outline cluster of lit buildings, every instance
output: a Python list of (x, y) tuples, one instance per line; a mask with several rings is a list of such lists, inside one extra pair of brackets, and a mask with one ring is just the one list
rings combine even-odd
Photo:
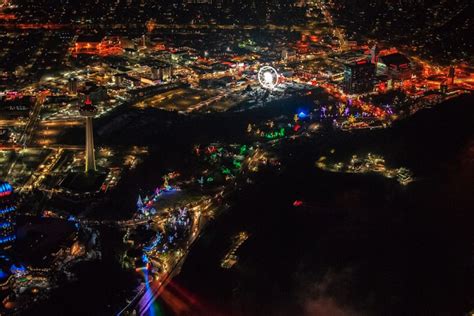
[[(69, 265), (76, 261), (94, 258), (98, 253), (89, 246), (85, 247), (83, 241), (89, 239), (89, 245), (95, 244), (93, 232), (83, 230), (84, 236), (80, 237), (78, 233), (79, 226), (72, 226), (69, 222), (44, 219), (32, 219), (25, 225), (20, 226), (25, 233), (23, 237), (17, 240), (17, 229), (16, 206), (13, 187), (7, 182), (0, 181), (0, 314), (23, 311), (30, 307), (31, 302), (47, 298), (49, 291), (56, 286), (58, 279), (55, 278), (57, 274), (66, 272)], [(34, 235), (39, 234), (33, 239), (27, 237), (32, 231)], [(36, 247), (34, 251), (30, 251), (30, 247)]]
[[(275, 32), (266, 30), (269, 39), (262, 40), (234, 24), (226, 26), (224, 32), (206, 31), (207, 27), (218, 29), (219, 25), (205, 25), (203, 30), (198, 29), (200, 18), (192, 18), (193, 27), (178, 27), (180, 35), (176, 37), (173, 29), (165, 40), (152, 32), (159, 25), (151, 19), (146, 25), (148, 35), (135, 34), (129, 36), (102, 36), (92, 33), (72, 36), (66, 61), (76, 69), (66, 76), (58, 75), (48, 82), (55, 87), (55, 91), (41, 81), (42, 89), (49, 89), (48, 101), (52, 103), (70, 103), (74, 113), (67, 113), (66, 119), (81, 119), (85, 124), (84, 172), (79, 173), (93, 176), (98, 169), (94, 144), (93, 118), (100, 114), (102, 106), (112, 108), (112, 104), (138, 103), (149, 98), (173, 99), (164, 93), (179, 90), (221, 91), (219, 97), (248, 94), (250, 104), (258, 99), (259, 95), (248, 91), (260, 89), (255, 79), (258, 68), (264, 65), (273, 65), (279, 70), (279, 86), (271, 91), (265, 91), (266, 97), (280, 98), (279, 90), (300, 82), (308, 94), (311, 85), (330, 85), (335, 95), (345, 94), (331, 105), (319, 104), (317, 118), (334, 120), (338, 113), (351, 128), (372, 126), (374, 116), (385, 117), (379, 108), (359, 106), (372, 118), (355, 118), (351, 110), (359, 105), (354, 99), (401, 86), (418, 74), (416, 63), (396, 49), (380, 50), (376, 45), (362, 53), (356, 41), (346, 41), (340, 46), (333, 31), (324, 27), (317, 31), (302, 31), (300, 40), (292, 37), (297, 31), (288, 32), (286, 27)], [(215, 143), (203, 148), (197, 147), (196, 154), (217, 167), (211, 172), (204, 172), (195, 180), (202, 187), (206, 184), (221, 184), (223, 180), (232, 182), (245, 168), (256, 171), (259, 164), (273, 163), (261, 150), (244, 145), (228, 149)], [(187, 209), (181, 209), (170, 217), (164, 234), (159, 233), (144, 249), (143, 256), (137, 260), (141, 265), (150, 263), (156, 255), (185, 242), (193, 219)], [(318, 128), (318, 124), (312, 122), (312, 113), (301, 112), (295, 115), (294, 122), (271, 122), (263, 126), (249, 124), (248, 132), (266, 141), (296, 136)], [(0, 181), (0, 248), (9, 248), (15, 241), (15, 208), (12, 185)], [(381, 157), (370, 156), (365, 160), (354, 159), (347, 167), (341, 164), (331, 165), (332, 170), (351, 172), (378, 172), (397, 179), (402, 185), (412, 181), (412, 173), (404, 168), (387, 170)], [(32, 97), (6, 94), (0, 99), (0, 111), (6, 108), (11, 112), (30, 114), (34, 104)], [(152, 218), (158, 214), (155, 204), (162, 194), (177, 190), (166, 185), (149, 198), (139, 199), (137, 206), (143, 219)], [(216, 8), (225, 11), (227, 1), (215, 0), (186, 0), (186, 7)], [(119, 129), (125, 120), (120, 117), (99, 128), (99, 135)], [(326, 71), (317, 73), (308, 70), (307, 62), (315, 58), (327, 64)], [(449, 85), (454, 84), (455, 70), (452, 66), (440, 86), (441, 93), (446, 93)], [(225, 259), (225, 267), (231, 267), (236, 261), (235, 252), (239, 243)], [(10, 137), (10, 129), (1, 127), (0, 140), (6, 142)], [(259, 1), (248, 1), (243, 7), (257, 9)], [(83, 253), (83, 248), (76, 245), (70, 250), (74, 254)], [(13, 273), (22, 274), (24, 269), (13, 266)], [(49, 112), (58, 112), (65, 108), (60, 105)], [(152, 6), (155, 1), (145, 1), (147, 6)], [(318, 161), (319, 166), (327, 167), (324, 161)], [(19, 67), (17, 73), (27, 73)], [(205, 40), (215, 36), (214, 42)], [(247, 85), (245, 90), (237, 87)], [(116, 13), (107, 17), (113, 19)], [(125, 2), (113, 1), (121, 5)], [(58, 154), (56, 162), (62, 157)], [(346, 96), (354, 97), (351, 101)]]
[(411, 62), (406, 56), (395, 50), (385, 50), (381, 52), (375, 44), (371, 49), (369, 54), (346, 62), (344, 68), (343, 91), (349, 95), (373, 92), (377, 86), (383, 86), (382, 90), (389, 89), (393, 87), (394, 82), (400, 82), (411, 78), (413, 71)]
[(98, 55), (103, 56), (117, 55), (122, 54), (123, 50), (122, 43), (120, 37), (116, 36), (110, 37), (100, 37), (96, 35), (79, 35), (71, 51), (73, 56), (76, 56), (80, 54)]
[(5, 248), (9, 246), (14, 242), (16, 238), (15, 227), (15, 213), (16, 207), (13, 200), (13, 187), (7, 182), (0, 182), (0, 247)]

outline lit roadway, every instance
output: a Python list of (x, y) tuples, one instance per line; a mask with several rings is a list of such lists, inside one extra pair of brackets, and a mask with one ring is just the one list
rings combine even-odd
[(50, 174), (53, 168), (57, 163), (61, 157), (63, 150), (59, 148), (59, 150), (52, 152), (45, 158), (36, 172), (30, 176), (28, 180), (19, 190), (21, 192), (26, 190), (30, 190), (34, 187), (38, 187), (48, 174)]
[(40, 115), (41, 108), (46, 98), (46, 96), (48, 92), (39, 92), (37, 95), (35, 104), (32, 113), (20, 138), (20, 143), (21, 143), (27, 146), (29, 143), (31, 139), (31, 137), (34, 131), (39, 118), (39, 113)]
[(333, 20), (332, 16), (330, 12), (326, 7), (322, 0), (318, 0), (317, 2), (316, 0), (316, 6), (323, 14), (327, 23), (329, 24), (331, 28), (333, 28), (334, 32), (337, 37), (339, 41), (341, 50), (344, 50), (346, 47), (346, 40), (343, 33), (340, 29), (335, 26)]
[(158, 218), (154, 217), (156, 218), (134, 219), (126, 220), (122, 221), (108, 220), (101, 220), (103, 221), (95, 220), (79, 219), (76, 221), (83, 225), (90, 226), (110, 226), (122, 228), (132, 228), (137, 226), (146, 224), (152, 222), (159, 225), (163, 224), (168, 220), (165, 218)]
[[(268, 24), (263, 26), (261, 25), (255, 25), (249, 24), (245, 25), (229, 24), (156, 24), (155, 31), (159, 30), (170, 29), (178, 30), (182, 29), (186, 30), (191, 29), (214, 30), (212, 29), (227, 30), (262, 30), (260, 29), (269, 30), (275, 30), (288, 31), (288, 29), (299, 32), (311, 32), (315, 29), (304, 25), (291, 25), (291, 26)], [(73, 29), (75, 30), (84, 28), (89, 29), (92, 27), (100, 29), (134, 29), (142, 25), (136, 23), (131, 25), (121, 24), (100, 24), (100, 25), (91, 23), (85, 24), (72, 24), (36, 23), (11, 23), (0, 23), (0, 28), (25, 30), (26, 29), (43, 29), (50, 30)]]
[(23, 126), (27, 123), (25, 121), (14, 119), (0, 119), (0, 126)]
[[(20, 144), (27, 146), (29, 143), (38, 121), (41, 108), (45, 100), (46, 96), (46, 92), (40, 92), (37, 96), (33, 111), (28, 121), (27, 122), (23, 132), (20, 138)], [(18, 156), (11, 164), (9, 169), (6, 176), (9, 176), (17, 162)], [(17, 149), (19, 147), (14, 146), (13, 149)]]

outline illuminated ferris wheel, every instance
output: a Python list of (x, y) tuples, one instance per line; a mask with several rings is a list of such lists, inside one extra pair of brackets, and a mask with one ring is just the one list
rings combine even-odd
[(278, 79), (279, 77), (278, 73), (275, 68), (274, 68), (270, 66), (264, 66), (259, 70), (258, 75), (258, 80), (262, 87), (267, 89), (272, 90), (275, 88), (278, 83)]

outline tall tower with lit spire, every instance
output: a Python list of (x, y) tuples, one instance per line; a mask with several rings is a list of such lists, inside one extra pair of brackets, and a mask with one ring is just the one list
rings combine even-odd
[(87, 96), (86, 100), (79, 110), (80, 114), (85, 118), (86, 126), (86, 135), (85, 158), (85, 172), (87, 173), (90, 171), (97, 171), (96, 165), (95, 158), (94, 146), (93, 131), (93, 125), (92, 121), (97, 112), (97, 108), (93, 105), (91, 99)]

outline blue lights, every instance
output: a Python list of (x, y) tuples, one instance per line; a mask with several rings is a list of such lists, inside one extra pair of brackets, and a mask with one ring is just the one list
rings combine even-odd
[(155, 295), (154, 294), (152, 287), (150, 285), (150, 278), (148, 270), (145, 269), (144, 272), (144, 281), (146, 290), (145, 294), (146, 300), (144, 301), (148, 302), (152, 302), (151, 305), (149, 305), (148, 313), (147, 314), (151, 316), (157, 315), (156, 314), (155, 308), (154, 304), (155, 304), (153, 299)]
[(22, 274), (26, 272), (26, 268), (25, 267), (21, 265), (17, 266), (14, 264), (12, 264), (10, 268), (10, 272), (13, 274)]
[(2, 259), (7, 262), (11, 261), (10, 257), (9, 257), (5, 255), (0, 255), (0, 259)]
[(10, 197), (13, 192), (13, 187), (9, 183), (0, 181), (0, 244), (6, 245), (12, 242), (16, 239), (15, 230), (14, 212), (16, 208), (11, 201)]
[(298, 118), (300, 119), (304, 119), (305, 118), (309, 115), (303, 111), (300, 111), (298, 114)]
[(144, 200), (139, 194), (137, 202), (137, 210), (143, 215), (147, 216), (156, 214), (156, 208), (153, 207), (155, 202), (156, 204), (160, 197), (167, 193), (172, 193), (180, 191), (180, 188), (172, 186), (166, 184), (161, 187), (159, 187), (155, 190), (153, 195), (151, 197), (145, 196)]
[(0, 244), (8, 243), (12, 241), (16, 240), (16, 236), (15, 235), (11, 235), (6, 237), (0, 238)]
[(0, 224), (0, 229), (8, 228), (12, 226), (13, 225), (9, 222), (3, 222), (1, 223)]
[(156, 237), (153, 241), (149, 246), (144, 247), (144, 250), (147, 252), (149, 252), (153, 250), (161, 243), (162, 239), (162, 235), (159, 233), (157, 233)]
[(5, 182), (0, 182), (0, 197), (6, 196), (11, 194), (13, 192), (13, 188), (9, 183)]
[(4, 214), (14, 211), (16, 208), (13, 206), (9, 206), (11, 207), (8, 207), (4, 209), (0, 209), (0, 215), (3, 214)]

